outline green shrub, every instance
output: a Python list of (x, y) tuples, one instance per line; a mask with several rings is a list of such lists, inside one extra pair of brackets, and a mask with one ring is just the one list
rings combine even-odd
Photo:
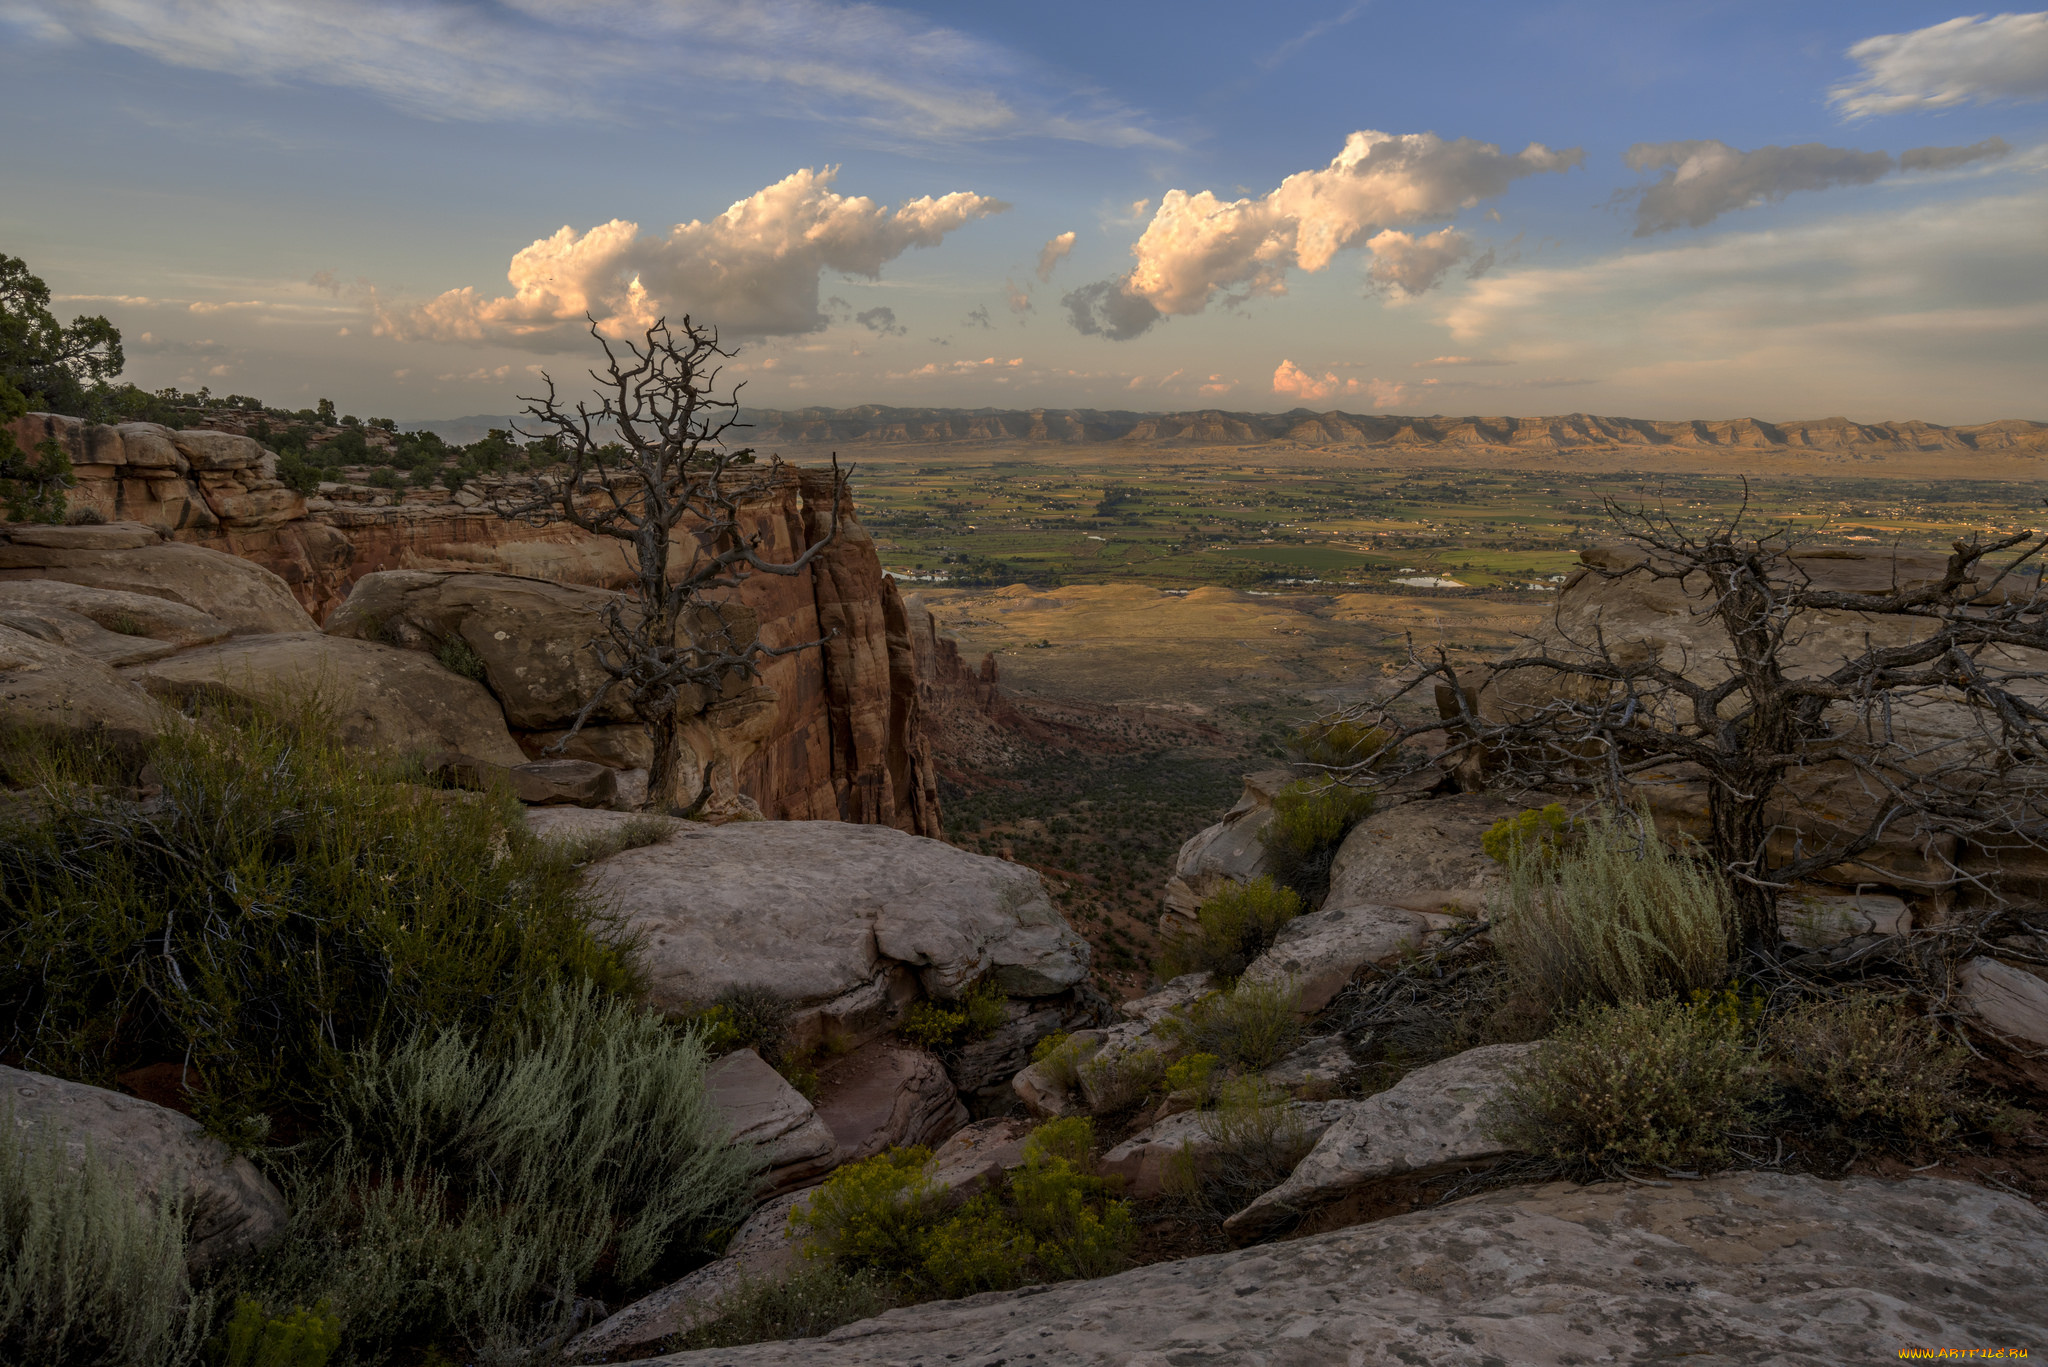
[(1222, 1082), (1216, 1089), (1216, 1105), (1202, 1114), (1202, 1128), (1211, 1145), (1199, 1157), (1187, 1146), (1169, 1161), (1163, 1186), (1166, 1197), (1197, 1219), (1223, 1220), (1284, 1180), (1315, 1144), (1310, 1132), (1284, 1091), (1268, 1086), (1257, 1078), (1239, 1077)]
[(1299, 995), (1287, 988), (1272, 982), (1241, 982), (1230, 992), (1209, 994), (1161, 1019), (1154, 1031), (1183, 1055), (1210, 1054), (1224, 1064), (1256, 1072), (1272, 1066), (1300, 1045), (1306, 1031), (1296, 1008)]
[[(435, 658), (449, 671), (468, 679), (480, 681), (485, 679), (487, 672), (485, 661), (464, 637), (452, 633), (440, 642), (435, 651)], [(389, 472), (379, 471), (387, 476)]]
[(1056, 1032), (1039, 1040), (1032, 1050), (1032, 1061), (1049, 1082), (1064, 1091), (1071, 1091), (1079, 1085), (1079, 1070), (1084, 1057), (1083, 1047), (1067, 1032)]
[(351, 1051), (449, 1027), (504, 1039), (559, 985), (587, 982), (611, 992), (631, 991), (635, 978), (614, 927), (585, 900), (571, 852), (528, 835), (522, 810), (509, 793), (453, 794), (424, 787), (413, 770), (346, 748), (315, 705), (202, 710), (196, 725), (169, 728), (145, 754), (161, 783), (160, 807), (145, 814), (105, 787), (112, 761), (74, 746), (37, 757), (20, 776), (42, 785), (0, 822), (0, 1052), (29, 1068), (101, 1084), (128, 1066), (187, 1059), (207, 1081), (201, 1118), (223, 1136), (249, 1143), (271, 1112), (315, 1115), (347, 1073)]
[(1355, 788), (1324, 777), (1300, 779), (1284, 787), (1274, 798), (1274, 818), (1264, 833), (1268, 844), (1300, 856), (1335, 847), (1356, 824), (1372, 812), (1377, 797), (1372, 791)]
[(1143, 1100), (1162, 1079), (1168, 1062), (1166, 1055), (1156, 1048), (1142, 1046), (1114, 1051), (1102, 1050), (1080, 1064), (1078, 1070), (1079, 1081), (1094, 1109), (1100, 1112), (1115, 1112), (1132, 1106)]
[(1979, 1110), (1964, 1086), (1969, 1054), (1934, 1022), (1907, 1014), (1897, 999), (1873, 993), (1860, 993), (1842, 1000), (1809, 1002), (1793, 1009), (1770, 1026), (1769, 1044), (1785, 1079), (1823, 1118), (1846, 1129), (1920, 1146), (1937, 1145), (1954, 1138), (1960, 1118)]
[(665, 1352), (731, 1347), (760, 1342), (819, 1337), (847, 1324), (882, 1313), (898, 1301), (885, 1278), (872, 1271), (847, 1272), (831, 1262), (801, 1266), (783, 1279), (746, 1279), (718, 1299), (709, 1318), (667, 1341)]
[(1540, 809), (1529, 809), (1495, 824), (1482, 835), (1482, 851), (1495, 862), (1506, 865), (1516, 850), (1526, 848), (1542, 857), (1554, 857), (1563, 847), (1575, 826), (1561, 803), (1551, 803)]
[(266, 1314), (261, 1302), (248, 1296), (237, 1300), (236, 1307), (220, 1336), (208, 1344), (218, 1367), (323, 1367), (340, 1344), (340, 1322), (323, 1302), (310, 1309), (299, 1307), (280, 1317)]
[(1094, 1132), (1091, 1121), (1077, 1117), (1050, 1122), (1025, 1140), (1023, 1166), (1011, 1175), (1011, 1192), (1018, 1222), (1035, 1240), (1037, 1261), (1055, 1278), (1091, 1278), (1110, 1274), (1127, 1266), (1134, 1233), (1126, 1202), (1107, 1199), (1109, 1183), (1093, 1173)]
[(755, 1151), (733, 1143), (704, 1083), (708, 1057), (694, 1032), (677, 1029), (651, 1011), (583, 989), (552, 994), (519, 1035), (494, 1050), (454, 1030), (419, 1037), (384, 1053), (359, 1052), (326, 1120), (330, 1141), (308, 1147), (287, 1180), (292, 1218), (283, 1246), (251, 1269), (244, 1292), (274, 1306), (326, 1299), (352, 1352), (362, 1356), (403, 1344), (457, 1339), (472, 1350), (545, 1338), (564, 1329), (574, 1293), (598, 1287), (631, 1293), (680, 1252), (708, 1252), (712, 1234), (744, 1217), (759, 1166)]
[(303, 496), (310, 496), (316, 493), (325, 473), (321, 466), (307, 460), (302, 452), (294, 451), (281, 452), (276, 467), (276, 478), (288, 488)]
[(1215, 1099), (1222, 1059), (1213, 1053), (1197, 1052), (1182, 1058), (1167, 1068), (1163, 1081), (1170, 1094), (1187, 1097), (1198, 1109), (1211, 1104)]
[(957, 1003), (948, 1004), (931, 1000), (919, 1000), (907, 1010), (897, 1031), (910, 1041), (931, 1049), (949, 1049), (993, 1033), (1007, 1022), (1006, 997), (992, 979), (983, 979), (970, 986)]
[(1729, 1134), (1752, 1123), (1770, 1088), (1756, 1051), (1718, 1013), (1669, 1000), (1585, 1008), (1570, 1018), (1555, 1035), (1539, 1044), (1531, 1062), (1516, 1073), (1500, 1100), (1493, 1124), (1499, 1137), (1516, 1148), (1552, 1160), (1574, 1173), (1607, 1172), (1640, 1166), (1694, 1168), (1714, 1165), (1727, 1156)]
[(872, 1268), (899, 1279), (923, 1271), (925, 1237), (946, 1208), (946, 1192), (929, 1177), (930, 1149), (907, 1145), (837, 1169), (804, 1206), (791, 1211), (790, 1230), (804, 1239), (806, 1256), (829, 1259), (850, 1270)]
[(1387, 756), (1391, 735), (1384, 730), (1353, 720), (1311, 722), (1299, 730), (1289, 743), (1289, 748), (1305, 762), (1335, 768), (1370, 763), (1377, 768), (1377, 761)]
[(1245, 884), (1227, 882), (1202, 903), (1197, 915), (1197, 925), (1168, 946), (1162, 970), (1167, 978), (1205, 970), (1227, 983), (1235, 980), (1252, 961), (1269, 949), (1283, 927), (1303, 911), (1302, 897), (1291, 889), (1276, 885), (1272, 878), (1263, 876)]
[(11, 1104), (0, 1107), (0, 1229), (0, 1361), (52, 1367), (182, 1367), (196, 1358), (213, 1305), (206, 1295), (193, 1295), (186, 1274), (186, 1212), (170, 1190), (154, 1204), (141, 1204), (125, 1174), (113, 1172), (88, 1150), (81, 1162), (67, 1156), (61, 1136), (19, 1137)]
[(709, 1007), (696, 1014), (695, 1021), (707, 1050), (715, 1057), (744, 1048), (753, 1048), (761, 1058), (772, 1066), (782, 1065), (789, 1042), (790, 1004), (768, 987), (737, 985), (724, 989)]
[(1640, 839), (1635, 824), (1607, 815), (1585, 825), (1574, 845), (1551, 854), (1540, 841), (1509, 841), (1505, 880), (1492, 902), (1492, 939), (1515, 984), (1550, 1011), (1566, 1010), (1585, 1002), (1640, 1002), (1715, 986), (1725, 976), (1733, 908), (1725, 885), (1712, 869), (1666, 849), (1642, 817)]
[(993, 1194), (980, 1194), (970, 1199), (953, 1215), (928, 1231), (923, 1241), (923, 1273), (926, 1283), (942, 1297), (950, 1298), (1015, 1287), (1029, 1280), (1039, 1245)]

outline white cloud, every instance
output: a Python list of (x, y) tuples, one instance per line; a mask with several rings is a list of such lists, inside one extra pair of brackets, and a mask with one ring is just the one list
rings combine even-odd
[(486, 5), (456, 0), (8, 0), (0, 19), (43, 41), (86, 40), (126, 47), (169, 64), (280, 83), (303, 82), (362, 91), (401, 110), (429, 117), (477, 120), (621, 119), (646, 111), (693, 112), (713, 87), (750, 84), (775, 87), (776, 112), (873, 127), (897, 136), (950, 140), (1033, 135), (1123, 146), (1164, 143), (1132, 113), (1095, 95), (1077, 94), (1009, 51), (900, 9), (834, 0), (508, 0)]
[(1419, 295), (1434, 287), (1453, 267), (1468, 261), (1467, 278), (1477, 278), (1493, 265), (1494, 253), (1476, 254), (1473, 240), (1455, 228), (1447, 227), (1435, 233), (1418, 236), (1394, 229), (1383, 230), (1366, 243), (1373, 259), (1367, 273), (1373, 284), (1383, 289), (1397, 288), (1409, 296)]
[(1863, 68), (1858, 79), (1831, 90), (1829, 99), (1851, 118), (1913, 110), (1946, 108), (1970, 102), (2027, 101), (2048, 98), (2048, 11), (1960, 17), (1910, 32), (1875, 36), (1854, 44), (1846, 53)]
[(1327, 167), (1290, 175), (1273, 192), (1256, 199), (1221, 200), (1211, 192), (1169, 191), (1133, 250), (1137, 263), (1128, 275), (1075, 290), (1064, 301), (1078, 330), (1121, 339), (1136, 336), (1164, 316), (1199, 313), (1220, 294), (1228, 302), (1284, 293), (1289, 270), (1325, 270), (1337, 252), (1359, 245), (1376, 229), (1442, 218), (1505, 192), (1515, 179), (1543, 172), (1561, 172), (1584, 162), (1580, 149), (1554, 151), (1533, 142), (1519, 154), (1504, 154), (1498, 146), (1466, 138), (1447, 141), (1432, 133), (1397, 135), (1360, 130)]
[(1006, 280), (1005, 287), (1007, 306), (1013, 314), (1021, 315), (1032, 311), (1033, 303), (1029, 287), (1020, 285), (1013, 280)]
[(190, 303), (187, 307), (189, 312), (200, 315), (255, 309), (265, 307), (262, 300), (246, 300), (244, 301), (221, 301), (217, 302), (199, 301)]
[(1576, 265), (1503, 269), (1434, 307), (1452, 337), (1559, 375), (1596, 378), (1590, 411), (1796, 417), (1843, 413), (1949, 422), (2039, 415), (2039, 375), (2048, 363), (2048, 257), (2040, 230), (2048, 215), (2048, 193), (1953, 200), (1883, 213), (1844, 215), (1767, 232), (1723, 233), (1686, 244), (1628, 251)]
[(1008, 208), (1003, 202), (968, 192), (918, 198), (892, 211), (864, 197), (846, 197), (829, 188), (838, 168), (799, 171), (733, 205), (713, 219), (679, 224), (663, 235), (642, 236), (637, 224), (616, 219), (581, 233), (567, 226), (516, 253), (507, 272), (514, 294), (490, 299), (470, 287), (448, 291), (426, 304), (405, 306), (374, 301), (378, 335), (404, 340), (489, 341), (548, 350), (558, 350), (582, 334), (586, 311), (613, 334), (645, 326), (661, 315), (690, 315), (733, 336), (785, 335), (819, 330), (829, 321), (819, 305), (819, 274), (826, 269), (874, 279), (888, 262), (914, 247), (934, 246), (957, 227)]
[(1885, 151), (1866, 152), (1811, 143), (1787, 147), (1767, 146), (1746, 152), (1713, 139), (1632, 145), (1623, 157), (1628, 166), (1635, 171), (1665, 170), (1655, 183), (1624, 192), (1616, 198), (1638, 198), (1636, 237), (1687, 226), (1699, 228), (1725, 213), (1780, 200), (1790, 193), (1870, 183), (1898, 169), (1940, 170), (2007, 153), (2011, 149), (2002, 139), (1991, 138), (1967, 147), (1926, 147), (1907, 150), (1897, 162)]
[(1423, 369), (1482, 366), (1501, 366), (1514, 364), (1502, 358), (1482, 357), (1474, 357), (1461, 355), (1444, 355), (1433, 358), (1411, 362), (1410, 369)]
[(1077, 234), (1073, 231), (1066, 231), (1052, 238), (1044, 244), (1038, 257), (1037, 276), (1041, 282), (1049, 281), (1058, 263), (1070, 254), (1077, 241)]

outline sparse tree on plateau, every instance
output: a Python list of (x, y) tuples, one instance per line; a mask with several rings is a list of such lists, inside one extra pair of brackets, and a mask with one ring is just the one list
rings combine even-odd
[(558, 462), (498, 495), (498, 513), (540, 525), (563, 522), (631, 545), (637, 573), (630, 591), (608, 604), (593, 648), (609, 679), (581, 708), (568, 734), (575, 735), (608, 697), (620, 692), (654, 741), (648, 804), (657, 812), (677, 811), (684, 801), (682, 711), (715, 699), (733, 674), (756, 676), (760, 659), (807, 649), (818, 641), (772, 648), (738, 631), (709, 595), (734, 589), (753, 573), (792, 576), (802, 573), (838, 534), (847, 478), (834, 459), (833, 504), (828, 534), (789, 561), (770, 559), (743, 520), (743, 508), (781, 483), (781, 460), (758, 461), (753, 449), (727, 443), (739, 423), (737, 386), (723, 399), (717, 393), (720, 366), (737, 352), (722, 348), (716, 332), (685, 317), (673, 331), (664, 319), (615, 345), (591, 322), (590, 331), (607, 358), (605, 369), (588, 372), (597, 385), (598, 403), (564, 407), (551, 376), (544, 397), (521, 396), (536, 437)]
[[(1476, 667), (1417, 655), (1388, 695), (1349, 714), (1380, 728), (1382, 751), (1345, 771), (1347, 781), (1370, 786), (1399, 781), (1429, 762), (1457, 772), (1465, 786), (1499, 782), (1596, 794), (1626, 811), (1637, 808), (1654, 784), (1703, 783), (1708, 817), (1704, 851), (1728, 876), (1738, 911), (1736, 937), (1752, 949), (1777, 941), (1776, 900), (1796, 884), (1865, 855), (1889, 838), (1954, 837), (1996, 850), (2048, 849), (2048, 604), (2040, 576), (2048, 535), (2030, 531), (1956, 541), (1939, 572), (1891, 575), (1891, 583), (1852, 593), (1815, 585), (1788, 534), (1746, 532), (1743, 514), (1706, 530), (1691, 530), (1662, 514), (1608, 507), (1634, 554), (1583, 571), (1606, 580), (1676, 583), (1706, 629), (1707, 648), (1688, 659), (1561, 621), (1513, 656)], [(1854, 821), (1791, 821), (1797, 790), (1817, 782), (1853, 799)], [(1823, 618), (1832, 621), (1834, 647), (1815, 655)], [(1418, 716), (1409, 704), (1432, 689), (1435, 715)]]

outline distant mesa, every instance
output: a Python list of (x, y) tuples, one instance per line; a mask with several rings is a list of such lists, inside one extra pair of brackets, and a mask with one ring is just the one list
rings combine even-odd
[(1952, 428), (1918, 421), (1859, 423), (1840, 417), (1770, 423), (1752, 418), (1668, 421), (1573, 414), (1555, 417), (1420, 417), (1297, 410), (1276, 414), (1206, 410), (1168, 414), (1086, 409), (940, 409), (863, 405), (850, 408), (747, 409), (748, 443), (759, 445), (894, 444), (1037, 441), (1071, 445), (1242, 446), (1275, 443), (1389, 449), (1623, 450), (1656, 448), (1856, 455), (1956, 452), (2048, 453), (2048, 423), (2015, 419)]

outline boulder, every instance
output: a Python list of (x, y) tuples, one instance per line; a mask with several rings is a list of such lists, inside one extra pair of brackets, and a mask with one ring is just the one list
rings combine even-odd
[[(590, 643), (604, 633), (602, 613), (620, 597), (611, 591), (499, 573), (396, 570), (362, 576), (326, 624), (327, 633), (432, 652), (453, 639), (465, 643), (482, 662), (485, 683), (501, 703), (508, 725), (524, 730), (563, 729), (598, 690), (610, 681)], [(593, 716), (593, 721), (633, 722), (633, 715), (623, 696), (615, 691)]]
[(968, 1115), (940, 1061), (929, 1052), (888, 1040), (877, 1039), (821, 1068), (815, 1110), (835, 1139), (838, 1163), (855, 1162), (901, 1145), (935, 1146), (967, 1122)]
[(1511, 1188), (1309, 1238), (1146, 1266), (1108, 1277), (908, 1307), (815, 1338), (658, 1357), (665, 1367), (897, 1367), (958, 1361), (964, 1367), (1169, 1367), (1173, 1364), (1263, 1364), (1267, 1367), (1346, 1367), (1379, 1362), (1557, 1367), (1589, 1363), (1809, 1364), (1896, 1361), (1902, 1349), (2038, 1343), (2048, 1325), (2039, 1305), (2040, 1268), (2048, 1257), (2048, 1216), (2021, 1197), (1961, 1182), (1744, 1173), (1661, 1188), (1622, 1183)]
[(651, 1345), (693, 1327), (715, 1308), (717, 1300), (746, 1281), (779, 1278), (794, 1270), (800, 1255), (800, 1241), (792, 1236), (789, 1220), (793, 1211), (808, 1202), (810, 1191), (786, 1193), (765, 1203), (739, 1228), (722, 1256), (671, 1285), (635, 1301), (573, 1338), (562, 1352), (571, 1363), (612, 1357)]
[[(1127, 1195), (1146, 1200), (1162, 1193), (1173, 1163), (1184, 1153), (1198, 1163), (1229, 1151), (1230, 1140), (1215, 1111), (1185, 1111), (1162, 1119), (1106, 1151), (1099, 1162), (1102, 1173), (1123, 1178)], [(1276, 1129), (1283, 1127), (1304, 1147), (1315, 1144), (1333, 1123), (1342, 1118), (1351, 1103), (1323, 1101), (1283, 1102), (1285, 1117), (1276, 1121)]]
[(158, 598), (204, 612), (238, 635), (308, 632), (315, 625), (278, 575), (239, 557), (193, 545), (163, 541), (155, 530), (135, 523), (109, 523), (104, 525), (57, 528), (6, 528), (0, 548), (0, 581), (52, 580)]
[(616, 771), (595, 762), (573, 759), (548, 759), (514, 765), (508, 772), (513, 791), (520, 801), (532, 805), (567, 805), (585, 807), (610, 807), (616, 803), (618, 792)]
[(511, 768), (525, 759), (507, 731), (493, 699), (481, 685), (445, 669), (429, 657), (389, 646), (306, 632), (234, 639), (131, 668), (125, 674), (152, 694), (182, 703), (211, 694), (254, 699), (318, 692), (332, 709), (343, 741), (398, 755), (427, 755), (448, 751)]
[(1326, 1006), (1363, 966), (1384, 962), (1421, 945), (1429, 930), (1420, 914), (1392, 906), (1359, 903), (1301, 915), (1282, 929), (1271, 948), (1248, 966), (1240, 980), (1292, 989), (1298, 994), (1297, 1011), (1311, 1016)]
[[(589, 886), (616, 907), (639, 939), (653, 1003), (672, 1012), (709, 1002), (727, 987), (769, 985), (796, 1007), (798, 1037), (813, 1041), (822, 1031), (821, 1013), (845, 1018), (886, 1003), (893, 968), (909, 969), (930, 996), (951, 1000), (983, 976), (1013, 997), (1054, 997), (1086, 981), (1089, 950), (1051, 904), (1035, 871), (886, 827), (807, 821), (755, 821), (714, 827), (685, 821), (662, 843), (616, 854), (592, 867)], [(541, 815), (570, 809), (540, 809), (528, 819), (542, 832), (597, 829), (630, 818), (590, 812), (560, 818)]]
[(148, 1101), (95, 1087), (0, 1065), (0, 1122), (8, 1122), (17, 1142), (58, 1142), (76, 1163), (89, 1151), (104, 1164), (129, 1171), (141, 1200), (153, 1204), (169, 1185), (183, 1190), (191, 1202), (188, 1259), (196, 1269), (265, 1246), (282, 1234), (288, 1212), (280, 1192), (247, 1158), (238, 1157), (190, 1118)]
[(1287, 1179), (1226, 1221), (1225, 1228), (1242, 1237), (1267, 1232), (1297, 1213), (1381, 1178), (1474, 1165), (1501, 1157), (1510, 1151), (1490, 1133), (1489, 1111), (1516, 1066), (1527, 1060), (1537, 1047), (1528, 1043), (1483, 1046), (1413, 1071), (1389, 1089), (1363, 1101), (1342, 1103), (1346, 1113), (1334, 1122)]
[(1167, 1015), (1185, 1009), (1217, 989), (1213, 974), (1203, 971), (1178, 976), (1153, 993), (1121, 1003), (1118, 1009), (1124, 1018), (1152, 1026)]
[(1272, 871), (1263, 837), (1273, 818), (1273, 797), (1298, 775), (1291, 769), (1277, 768), (1246, 775), (1241, 797), (1219, 822), (1201, 831), (1185, 842), (1179, 851), (1163, 897), (1167, 912), (1185, 918), (1194, 918), (1202, 902), (1225, 882), (1246, 883)]
[(1965, 1012), (1990, 1033), (2019, 1041), (2031, 1048), (2048, 1048), (2048, 981), (2028, 969), (1990, 957), (1978, 956), (1965, 963), (1957, 974), (1960, 1004)]
[[(167, 651), (208, 644), (227, 638), (232, 628), (210, 614), (167, 599), (141, 593), (90, 587), (52, 579), (28, 579), (0, 582), (0, 611), (69, 615), (59, 619), (82, 618), (131, 645), (160, 646)], [(128, 662), (113, 657), (120, 653), (119, 643), (103, 643), (99, 650), (78, 646), (112, 664)]]
[(1912, 929), (1912, 916), (1905, 903), (1897, 897), (1875, 894), (1849, 896), (1827, 896), (1779, 899), (1776, 911), (1781, 933), (1786, 940), (1805, 949), (1824, 949), (1863, 935), (1897, 935)]
[(707, 1075), (707, 1088), (714, 1103), (727, 1119), (733, 1139), (757, 1147), (764, 1163), (763, 1190), (770, 1193), (788, 1191), (814, 1181), (836, 1165), (837, 1140), (808, 1100), (750, 1048), (730, 1053), (713, 1064)]
[(7, 625), (0, 614), (0, 726), (48, 735), (96, 736), (125, 751), (139, 751), (164, 725), (170, 714), (146, 692), (105, 663), (66, 645), (53, 643)]
[(931, 1166), (932, 1179), (963, 1199), (999, 1181), (1002, 1174), (1024, 1164), (1024, 1142), (1036, 1127), (1033, 1121), (1017, 1117), (998, 1117), (975, 1122), (956, 1131), (934, 1150)]
[(1483, 852), (1480, 841), (1489, 827), (1524, 810), (1525, 804), (1481, 792), (1405, 802), (1375, 812), (1348, 834), (1334, 857), (1325, 905), (1335, 907), (1375, 904), (1419, 912), (1438, 912), (1449, 906), (1469, 915), (1485, 914), (1485, 897), (1501, 868)]

